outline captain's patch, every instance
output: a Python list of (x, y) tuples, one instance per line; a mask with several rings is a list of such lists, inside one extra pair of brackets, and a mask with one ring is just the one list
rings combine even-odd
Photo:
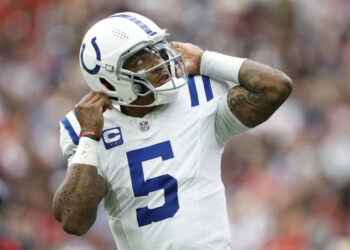
[(119, 127), (113, 128), (105, 130), (102, 131), (102, 137), (104, 144), (104, 145), (107, 150), (112, 148), (123, 144), (123, 139), (120, 126)]

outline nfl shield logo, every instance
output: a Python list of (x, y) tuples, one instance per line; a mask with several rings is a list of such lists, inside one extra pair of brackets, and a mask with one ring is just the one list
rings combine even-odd
[(147, 121), (143, 121), (139, 123), (140, 125), (140, 129), (141, 131), (145, 131), (149, 130), (150, 126), (149, 128), (149, 125)]

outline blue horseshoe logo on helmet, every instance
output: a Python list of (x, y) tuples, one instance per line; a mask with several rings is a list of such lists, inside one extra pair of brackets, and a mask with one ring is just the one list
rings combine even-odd
[[(85, 64), (83, 58), (83, 54), (86, 46), (84, 42), (80, 56), (82, 65), (85, 70), (89, 73), (93, 75), (97, 74), (98, 73), (100, 69), (100, 65), (96, 65), (95, 68), (91, 69), (88, 69)], [(96, 37), (94, 37), (93, 39), (92, 37), (91, 43), (96, 53), (97, 59), (99, 61), (101, 61), (101, 54), (98, 45), (96, 43)]]

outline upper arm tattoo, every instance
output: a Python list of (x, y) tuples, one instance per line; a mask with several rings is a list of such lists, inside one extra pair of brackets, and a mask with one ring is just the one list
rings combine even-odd
[(228, 105), (232, 113), (245, 125), (249, 127), (254, 127), (267, 120), (289, 95), (291, 90), (289, 84), (285, 84), (287, 78), (283, 73), (268, 66), (252, 61), (246, 61), (242, 66), (239, 76), (240, 84), (241, 85), (231, 88), (227, 96)]

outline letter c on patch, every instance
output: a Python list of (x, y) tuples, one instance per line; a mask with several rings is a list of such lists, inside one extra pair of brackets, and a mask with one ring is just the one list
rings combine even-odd
[[(83, 58), (83, 54), (85, 50), (86, 44), (85, 46), (85, 42), (82, 46), (82, 48), (80, 56), (82, 65), (85, 70), (89, 73), (93, 75), (97, 74), (99, 72), (100, 68), (100, 66), (98, 65), (94, 66), (96, 67), (92, 69), (88, 69), (85, 64)], [(101, 54), (98, 45), (96, 43), (96, 37), (94, 37), (93, 39), (92, 37), (91, 43), (96, 53), (97, 61), (101, 61)]]

